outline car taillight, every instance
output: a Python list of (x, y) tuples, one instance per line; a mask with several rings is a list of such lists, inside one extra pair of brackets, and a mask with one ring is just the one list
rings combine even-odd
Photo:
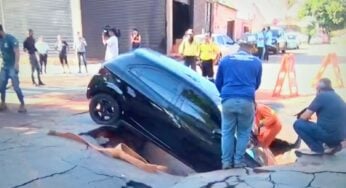
[(104, 67), (100, 69), (98, 73), (103, 76), (106, 76), (110, 74), (109, 70)]

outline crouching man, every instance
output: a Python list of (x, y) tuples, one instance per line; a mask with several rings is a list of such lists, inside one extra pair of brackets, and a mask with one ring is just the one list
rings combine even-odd
[(262, 104), (256, 104), (255, 121), (255, 129), (254, 131), (257, 136), (257, 139), (261, 146), (265, 148), (268, 148), (274, 140), (280, 131), (282, 127), (282, 126), (277, 116), (274, 111), (274, 110), (267, 106)]
[[(331, 81), (326, 78), (322, 78), (319, 82), (317, 86), (317, 94), (311, 104), (294, 124), (294, 128), (296, 132), (301, 138), (308, 146), (311, 150), (311, 152), (305, 151), (301, 151), (299, 152), (310, 154), (321, 154), (325, 153), (334, 154), (342, 149), (341, 142), (343, 139), (343, 133), (344, 127), (343, 116), (345, 108), (345, 103), (341, 97), (337, 94), (335, 92), (331, 85)], [(315, 112), (317, 116), (317, 121), (316, 123), (308, 121)]]

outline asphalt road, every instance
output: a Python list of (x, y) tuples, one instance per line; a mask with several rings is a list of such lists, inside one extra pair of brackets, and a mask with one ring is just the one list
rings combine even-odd
[[(324, 57), (329, 53), (336, 53), (341, 64), (346, 64), (346, 44), (344, 45), (329, 44), (325, 44), (323, 45), (302, 45), (300, 49), (292, 50), (287, 50), (287, 53), (293, 53), (295, 56), (296, 60), (296, 64), (321, 64), (321, 61), (322, 63)], [(282, 54), (277, 54), (279, 55), (270, 55), (270, 59), (269, 63), (273, 63), (276, 64), (281, 62)]]
[[(60, 65), (50, 65), (48, 74), (42, 76), (45, 86), (39, 87), (32, 86), (30, 76), (30, 67), (25, 63), (21, 68), (20, 73), (21, 83), (28, 109), (28, 114), (17, 114), (18, 101), (12, 90), (8, 90), (7, 100), (9, 104), (9, 111), (0, 114), (0, 165), (3, 173), (0, 178), (0, 187), (123, 187), (130, 187), (130, 184), (135, 184), (140, 182), (153, 187), (190, 187), (212, 183), (228, 177), (227, 181), (232, 179), (230, 174), (241, 175), (246, 179), (248, 172), (242, 169), (238, 171), (218, 171), (202, 175), (198, 174), (187, 178), (180, 182), (183, 178), (166, 174), (150, 174), (136, 168), (122, 161), (110, 158), (86, 148), (80, 144), (57, 138), (47, 136), (48, 130), (52, 129), (60, 131), (67, 131), (77, 133), (88, 131), (99, 127), (90, 118), (88, 114), (88, 101), (85, 97), (86, 87), (92, 75), (98, 71), (99, 65), (89, 65), (89, 74), (77, 74), (77, 65), (71, 65), (72, 74), (62, 74)], [(295, 119), (293, 115), (313, 99), (313, 90), (309, 90), (309, 95), (291, 99), (271, 97), (271, 90), (275, 82), (281, 55), (271, 56), (270, 62), (264, 65), (263, 83), (260, 90), (258, 101), (269, 104), (275, 108), (284, 126), (278, 137), (294, 142), (296, 136), (291, 126)], [(279, 167), (268, 167), (275, 170), (272, 181), (267, 181), (268, 173), (259, 176), (251, 171), (247, 183), (259, 186), (259, 180), (266, 185), (277, 182), (281, 182), (292, 187), (302, 187), (305, 182), (299, 184), (302, 175), (310, 172), (303, 172), (307, 164), (312, 163), (314, 171), (322, 171), (334, 175), (334, 171), (343, 172), (345, 151), (342, 156), (334, 158), (334, 162), (330, 164), (324, 161), (308, 160), (295, 167), (300, 167), (304, 165), (303, 169), (294, 169), (288, 174), (286, 170), (280, 171)], [(324, 54), (318, 54), (318, 50), (326, 48), (332, 50), (333, 46), (314, 47), (293, 51), (296, 55), (297, 61), (297, 75), (300, 80), (307, 81), (298, 83), (300, 88), (306, 87), (318, 69)], [(281, 157), (282, 162), (292, 160), (291, 153)], [(334, 183), (345, 183), (345, 175), (340, 175), (340, 179), (335, 180)], [(322, 185), (321, 178), (316, 175), (317, 186)], [(310, 181), (308, 176), (303, 178)], [(341, 59), (345, 63), (343, 55)]]

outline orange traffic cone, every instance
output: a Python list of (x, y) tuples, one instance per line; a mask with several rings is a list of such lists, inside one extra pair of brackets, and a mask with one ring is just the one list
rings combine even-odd
[(298, 93), (298, 89), (296, 80), (295, 63), (295, 59), (293, 55), (294, 54), (285, 54), (282, 59), (281, 63), (281, 67), (277, 78), (275, 87), (274, 88), (272, 96), (274, 97), (278, 97), (281, 96), (282, 89), (284, 81), (285, 81), (286, 77), (288, 77), (289, 91), (289, 97), (294, 97), (299, 95)]
[(337, 88), (343, 88), (344, 86), (339, 65), (339, 61), (335, 53), (329, 53), (323, 60), (321, 66), (315, 78), (312, 83), (312, 86), (315, 87), (318, 82), (322, 77), (328, 65), (331, 64), (333, 67), (335, 78), (335, 83), (332, 84)]

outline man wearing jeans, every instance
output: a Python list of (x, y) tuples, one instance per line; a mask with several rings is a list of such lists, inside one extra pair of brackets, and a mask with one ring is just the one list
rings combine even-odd
[[(31, 65), (31, 76), (33, 85), (37, 86), (41, 85), (45, 85), (44, 84), (41, 80), (40, 74), (41, 70), (39, 63), (37, 59), (36, 52), (37, 50), (35, 46), (35, 40), (33, 36), (33, 30), (29, 29), (29, 35), (26, 39), (23, 44), (24, 50), (24, 52), (28, 52), (29, 56), (29, 60)], [(36, 83), (34, 75), (35, 71), (36, 71), (37, 76), (38, 80), (38, 84)]]
[[(294, 124), (294, 128), (296, 132), (303, 141), (307, 144), (311, 151), (306, 151), (302, 150), (298, 152), (309, 154), (320, 154), (327, 153), (334, 154), (342, 149), (341, 142), (344, 138), (345, 120), (345, 115), (346, 105), (342, 98), (333, 90), (330, 79), (324, 78), (319, 81), (317, 88), (317, 94), (315, 98), (310, 105), (300, 117)], [(316, 123), (308, 121), (315, 112), (317, 116), (317, 121)]]
[(20, 54), (19, 51), (18, 42), (15, 37), (9, 34), (6, 34), (3, 29), (1, 24), (0, 27), (0, 51), (2, 56), (3, 64), (1, 65), (0, 76), (0, 91), (1, 95), (0, 112), (6, 110), (7, 106), (5, 102), (6, 88), (9, 79), (11, 79), (13, 88), (15, 91), (17, 95), (20, 102), (20, 107), (18, 111), (18, 112), (23, 113), (27, 112), (26, 111), (24, 101), (24, 97), (21, 90), (19, 86), (19, 80), (18, 76), (19, 68), (19, 58)]
[(79, 73), (81, 73), (81, 71), (82, 61), (83, 61), (85, 68), (86, 73), (88, 72), (87, 68), (86, 55), (86, 48), (87, 44), (85, 39), (78, 31), (77, 34), (77, 39), (74, 44), (74, 47), (77, 53), (78, 60), (79, 66)]
[[(262, 72), (262, 66), (261, 62), (258, 58), (251, 55), (251, 45), (245, 43), (241, 43), (239, 52), (233, 55), (230, 55), (223, 58), (220, 63), (215, 82), (218, 89), (221, 94), (222, 102), (222, 137), (221, 141), (222, 157), (222, 169), (228, 169), (233, 167), (238, 168), (245, 167), (246, 165), (243, 160), (244, 158), (246, 148), (249, 141), (254, 119), (255, 107), (254, 109), (255, 91), (260, 87)], [(235, 134), (238, 140), (235, 145)]]

